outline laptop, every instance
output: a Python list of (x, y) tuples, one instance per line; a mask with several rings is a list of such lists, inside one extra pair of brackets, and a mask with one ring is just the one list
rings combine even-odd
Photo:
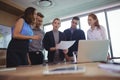
[(117, 59), (111, 59), (108, 63), (112, 64), (116, 64), (120, 65), (120, 59), (119, 58)]
[(79, 40), (78, 47), (77, 59), (77, 63), (84, 62), (104, 62), (105, 61), (106, 63), (107, 59), (108, 51), (109, 44), (109, 40)]

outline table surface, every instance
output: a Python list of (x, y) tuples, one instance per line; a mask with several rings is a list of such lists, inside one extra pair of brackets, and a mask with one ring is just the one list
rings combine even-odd
[[(29, 66), (25, 66), (17, 67), (16, 70), (4, 71), (0, 71), (0, 80), (120, 80), (120, 73), (115, 72), (111, 72), (107, 70), (99, 68), (98, 65), (101, 63), (85, 63), (77, 64), (61, 63), (63, 64), (49, 65), (41, 65)], [(86, 68), (85, 72), (81, 73), (64, 74), (60, 74), (48, 75), (44, 75), (43, 73), (44, 71), (59, 67), (70, 66), (74, 66), (72, 65), (83, 66)]]

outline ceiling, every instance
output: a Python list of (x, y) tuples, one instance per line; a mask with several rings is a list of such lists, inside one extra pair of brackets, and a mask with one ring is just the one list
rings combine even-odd
[(64, 17), (72, 15), (83, 12), (99, 8), (114, 4), (116, 4), (120, 3), (120, 0), (51, 0), (53, 3), (53, 5), (47, 8), (41, 8), (40, 6), (36, 5), (36, 2), (40, 0), (11, 0), (11, 2), (13, 2), (15, 4), (20, 6), (24, 8), (24, 9), (30, 6), (35, 7), (37, 10), (38, 11), (42, 13), (42, 15), (43, 13), (45, 17), (44, 18), (44, 24), (49, 23), (56, 17), (61, 18), (63, 19)]
[(2, 10), (9, 13), (14, 15), (19, 16), (22, 14), (24, 9), (20, 9), (17, 7), (12, 6), (15, 4), (10, 5), (5, 2), (2, 2), (2, 0), (0, 0), (0, 10)]

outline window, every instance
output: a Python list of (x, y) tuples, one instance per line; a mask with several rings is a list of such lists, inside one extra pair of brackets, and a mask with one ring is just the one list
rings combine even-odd
[(71, 20), (66, 20), (68, 21), (61, 22), (61, 28), (60, 26), (59, 31), (63, 32), (66, 28), (67, 29), (71, 27)]
[(45, 33), (52, 30), (53, 29), (52, 25), (47, 25), (45, 26), (44, 27), (44, 31)]
[(87, 37), (87, 31), (90, 27), (88, 24), (88, 17), (87, 16), (84, 16), (80, 17), (80, 20), (81, 28), (85, 33), (86, 39)]
[(120, 30), (120, 9), (116, 9), (116, 10), (107, 11), (108, 22), (110, 31), (111, 43), (112, 45), (113, 57), (120, 57), (120, 48), (119, 50), (120, 46), (120, 36), (119, 38)]

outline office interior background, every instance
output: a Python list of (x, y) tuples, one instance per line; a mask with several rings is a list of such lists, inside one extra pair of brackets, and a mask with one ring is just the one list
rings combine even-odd
[[(119, 28), (120, 24), (119, 19), (120, 21), (120, 6), (116, 7), (115, 7), (104, 9), (93, 11), (91, 12), (94, 13), (97, 15), (100, 25), (103, 25), (105, 27), (107, 35), (107, 39), (111, 40), (110, 41), (109, 54), (110, 52), (111, 58), (120, 58), (120, 52), (119, 47), (120, 41), (119, 43), (120, 38), (116, 35), (119, 35), (120, 33)], [(90, 27), (88, 24), (88, 15), (91, 11), (90, 12), (83, 14), (77, 15), (75, 16), (79, 16), (80, 21), (78, 26), (76, 27), (81, 29), (84, 30), (86, 37), (87, 39), (87, 31)], [(61, 25), (62, 26), (58, 29), (63, 32), (64, 30), (71, 27), (71, 19), (73, 18), (67, 18), (69, 19), (62, 20)], [(44, 31), (47, 32), (51, 30), (52, 30), (52, 24), (49, 24), (44, 26)]]
[[(110, 41), (109, 52), (111, 56), (111, 58), (120, 58), (120, 48), (119, 50), (120, 44), (120, 36), (119, 38), (120, 30), (119, 32), (120, 26), (120, 0), (91, 0), (88, 2), (85, 0), (83, 0), (87, 2), (83, 4), (82, 0), (77, 0), (76, 1), (76, 2), (73, 0), (67, 0), (64, 2), (65, 1), (60, 0), (50, 0), (54, 2), (52, 7), (50, 8), (39, 8), (40, 6), (35, 7), (38, 9), (40, 9), (40, 13), (41, 11), (44, 15), (45, 17), (43, 24), (43, 29), (46, 33), (47, 32), (53, 29), (52, 28), (51, 21), (56, 17), (60, 18), (62, 22), (61, 23), (61, 27), (58, 29), (63, 32), (65, 29), (70, 28), (71, 22), (72, 17), (74, 16), (78, 16), (80, 20), (79, 25), (78, 24), (77, 28), (82, 28), (80, 29), (84, 30), (86, 36), (87, 38), (86, 32), (87, 34), (87, 31), (90, 27), (87, 22), (88, 14), (91, 13), (91, 12), (96, 14), (98, 18), (100, 25), (103, 25), (105, 28), (107, 33), (107, 37)], [(6, 31), (3, 31), (4, 29), (0, 29), (0, 51), (5, 50), (6, 50), (8, 44), (11, 36), (9, 27), (5, 28)], [(31, 5), (32, 4), (34, 6), (35, 3), (39, 0), (29, 0), (25, 2), (24, 0), (11, 0), (13, 2), (9, 2), (11, 1), (9, 0), (1, 0), (0, 3), (6, 3), (6, 4), (10, 3), (15, 4), (13, 7), (18, 4), (15, 3), (20, 3), (19, 6), (25, 7), (20, 10), (22, 10)], [(62, 5), (63, 4), (63, 2), (65, 7), (65, 2), (67, 3), (67, 1), (71, 2), (72, 1), (77, 4), (77, 7), (70, 6), (74, 7), (72, 8), (67, 8), (69, 9), (68, 12), (62, 11), (62, 9), (58, 9), (58, 11), (56, 13), (53, 11), (54, 7), (60, 6), (59, 5), (60, 1)], [(10, 24), (4, 22), (7, 21), (9, 22), (10, 20), (11, 20), (9, 16), (9, 21), (7, 17), (6, 19), (8, 20), (1, 20), (3, 19), (3, 16), (0, 14), (0, 18), (1, 18), (0, 23), (0, 27), (4, 27), (8, 26), (11, 27), (15, 21), (14, 19), (13, 22), (9, 23)], [(0, 7), (0, 12), (1, 13), (4, 14), (4, 12), (8, 14), (8, 11), (4, 10), (1, 8)], [(18, 16), (19, 15), (15, 16), (12, 15), (11, 18), (15, 17), (15, 20), (18, 17)], [(45, 59), (47, 59), (47, 53), (45, 50)], [(77, 2), (81, 3), (82, 6), (79, 6)], [(70, 13), (72, 14), (66, 14), (71, 12), (69, 12), (69, 10), (74, 12)], [(83, 5), (86, 6), (88, 7), (86, 8), (84, 8)], [(77, 8), (75, 9), (78, 11), (74, 11), (74, 9), (73, 8)], [(80, 10), (78, 9), (83, 9), (82, 8), (86, 10)], [(10, 11), (10, 14), (15, 14), (16, 13), (11, 13)], [(49, 11), (50, 9), (51, 13), (50, 15)], [(2, 34), (5, 33), (5, 35)], [(2, 59), (1, 56), (0, 59)], [(58, 4), (57, 1), (59, 2)], [(32, 3), (30, 2), (34, 2)], [(72, 5), (71, 3), (70, 5)], [(87, 5), (84, 5), (85, 4)]]

